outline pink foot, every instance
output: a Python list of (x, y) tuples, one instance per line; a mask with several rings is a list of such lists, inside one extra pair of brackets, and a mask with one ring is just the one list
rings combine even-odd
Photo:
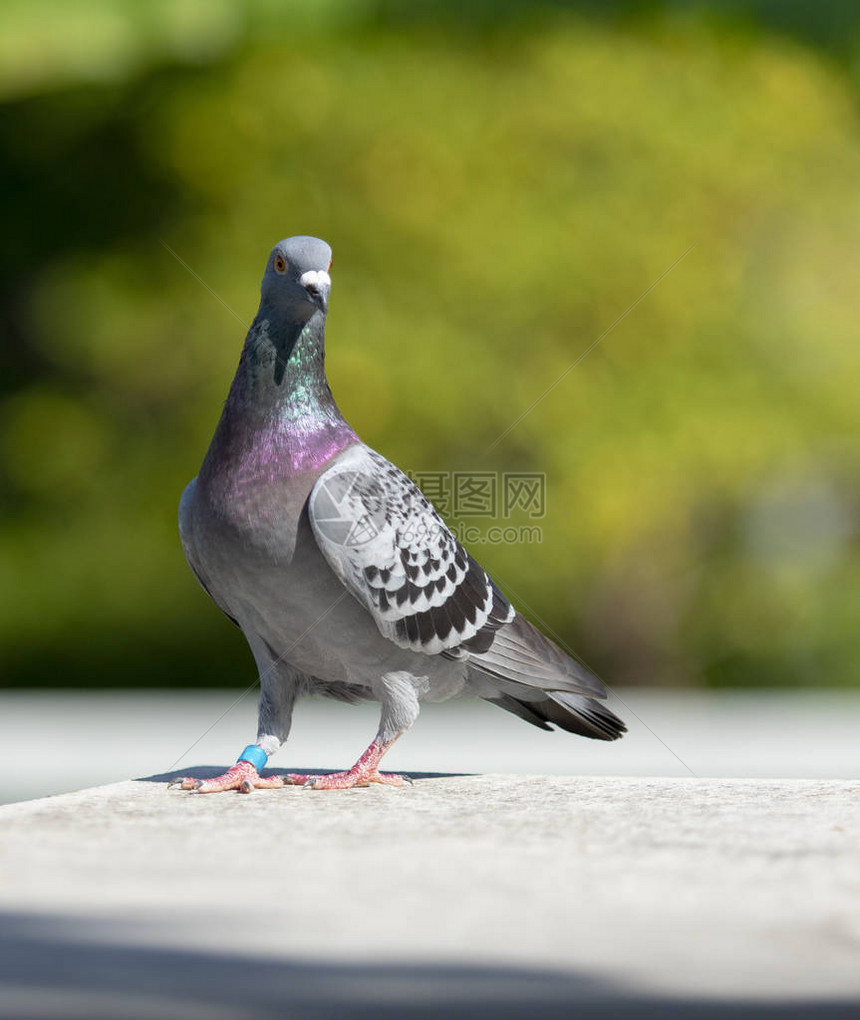
[(370, 770), (353, 767), (348, 771), (316, 776), (307, 776), (303, 785), (307, 789), (321, 790), (334, 789), (346, 789), (358, 787), (367, 787), (374, 783), (395, 786), (411, 785), (411, 781), (408, 777), (398, 774), (379, 773), (376, 769)]
[(203, 794), (236, 790), (241, 793), (249, 793), (256, 789), (270, 789), (303, 783), (307, 777), (290, 775), (267, 777), (261, 777), (253, 764), (245, 761), (239, 761), (224, 773), (216, 777), (204, 780), (188, 777), (170, 782), (169, 787), (178, 785), (181, 789)]
[(298, 776), (292, 777), (294, 781), (302, 779), (305, 789), (323, 790), (328, 789), (345, 789), (369, 786), (374, 783), (395, 786), (411, 785), (411, 780), (407, 777), (397, 774), (379, 773), (378, 765), (385, 752), (391, 745), (392, 741), (384, 746), (374, 741), (351, 769), (347, 771), (318, 776)]

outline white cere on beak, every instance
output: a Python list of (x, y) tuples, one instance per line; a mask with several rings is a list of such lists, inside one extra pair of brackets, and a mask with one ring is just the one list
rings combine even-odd
[(330, 287), (331, 283), (331, 278), (327, 272), (321, 270), (319, 271), (308, 271), (302, 274), (299, 281), (302, 287), (306, 288), (315, 286), (316, 288)]

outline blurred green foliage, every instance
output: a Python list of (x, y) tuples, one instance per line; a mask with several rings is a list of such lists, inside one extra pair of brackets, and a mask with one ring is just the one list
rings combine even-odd
[[(175, 522), (178, 495), (200, 465), (239, 354), (246, 323), (253, 317), (266, 252), (283, 235), (323, 235), (336, 250), (327, 360), (335, 394), (361, 436), (407, 470), (545, 470), (548, 502), (542, 544), (483, 545), (473, 550), (521, 604), (526, 603), (612, 683), (849, 685), (860, 677), (860, 608), (857, 300), (860, 138), (854, 69), (859, 13), (845, 4), (502, 4), (95, 2), (6, 2), (0, 14), (0, 198), (3, 220), (0, 388), (0, 660), (7, 685), (219, 685), (248, 681), (253, 668), (242, 639), (198, 590), (181, 556)], [(556, 387), (552, 385), (692, 244), (696, 246)], [(490, 444), (543, 394), (543, 398), (497, 446)], [(220, 300), (172, 257), (168, 244)]]

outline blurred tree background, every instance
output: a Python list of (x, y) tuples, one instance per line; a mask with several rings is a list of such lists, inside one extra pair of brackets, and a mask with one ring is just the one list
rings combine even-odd
[[(327, 355), (332, 384), (344, 412), (366, 441), (411, 471), (546, 471), (547, 509), (542, 542), (483, 545), (473, 550), (514, 596), (532, 608), (612, 684), (851, 686), (860, 676), (857, 230), (860, 226), (859, 7), (851, 2), (421, 3), (348, 0), (301, 2), (6, 0), (0, 11), (0, 158), (2, 222), (0, 405), (0, 661), (6, 686), (206, 686), (247, 683), (254, 670), (243, 640), (197, 588), (179, 550), (175, 505), (204, 455), (244, 339), (255, 310), (264, 262), (272, 243), (295, 232), (322, 235), (336, 250)], [(696, 246), (499, 444), (490, 445), (692, 245)]]

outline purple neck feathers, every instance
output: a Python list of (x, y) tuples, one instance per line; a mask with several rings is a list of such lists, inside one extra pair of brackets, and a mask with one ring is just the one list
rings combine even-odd
[(238, 367), (202, 473), (239, 472), (249, 481), (254, 477), (269, 481), (307, 473), (318, 474), (331, 459), (358, 439), (336, 406), (324, 371), (324, 317), (317, 313), (306, 324), (285, 324), (275, 327), (262, 308), (248, 334)]

